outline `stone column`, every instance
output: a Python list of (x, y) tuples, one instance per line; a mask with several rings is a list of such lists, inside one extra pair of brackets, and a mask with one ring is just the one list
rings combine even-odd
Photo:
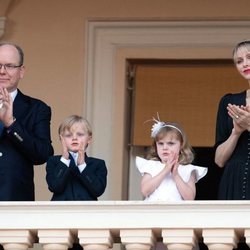
[(79, 242), (84, 249), (85, 250), (105, 250), (112, 247), (113, 245), (113, 238), (111, 233), (110, 230), (106, 229), (91, 229), (87, 230), (81, 229), (79, 231), (78, 229), (78, 234)]
[(206, 244), (209, 249), (210, 250), (232, 250), (232, 249), (237, 247), (238, 239), (238, 237), (234, 229), (204, 229), (202, 233), (204, 243)]
[(156, 238), (152, 230), (150, 229), (123, 229), (125, 230), (120, 230), (120, 233), (121, 241), (125, 246), (127, 250), (148, 250), (153, 246), (154, 246), (156, 242)]
[(70, 230), (49, 230), (43, 229), (45, 230), (38, 230), (38, 234), (39, 242), (40, 243), (43, 245), (44, 250), (66, 250), (72, 246), (74, 242), (74, 237)]
[(250, 229), (245, 229), (244, 234), (246, 243), (250, 248)]
[(2, 244), (5, 250), (25, 250), (29, 248), (30, 247), (32, 247), (35, 240), (35, 236), (31, 231), (27, 230), (0, 230), (0, 244)]
[(191, 250), (197, 243), (197, 238), (193, 229), (162, 229), (162, 232), (163, 242), (167, 247), (168, 250)]

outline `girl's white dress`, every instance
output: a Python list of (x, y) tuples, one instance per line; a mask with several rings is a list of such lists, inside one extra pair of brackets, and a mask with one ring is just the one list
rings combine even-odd
[[(156, 190), (151, 194), (147, 197), (144, 199), (147, 201), (178, 201), (183, 200), (176, 186), (175, 181), (174, 181), (171, 173), (169, 173)], [(139, 171), (142, 175), (142, 176), (146, 173), (150, 174), (153, 177), (160, 173), (166, 165), (159, 161), (151, 160), (147, 160), (143, 158), (139, 157), (136, 157), (136, 165)], [(179, 165), (178, 170), (179, 175), (180, 175), (184, 182), (188, 182), (190, 178), (192, 172), (195, 171), (196, 175), (196, 183), (200, 179), (205, 176), (207, 172), (207, 168), (197, 166), (190, 164), (186, 165)]]

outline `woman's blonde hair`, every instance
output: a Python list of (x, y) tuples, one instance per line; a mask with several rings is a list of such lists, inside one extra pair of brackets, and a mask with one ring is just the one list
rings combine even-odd
[(158, 131), (155, 136), (154, 136), (152, 145), (150, 149), (150, 151), (147, 158), (153, 160), (160, 160), (159, 155), (158, 157), (156, 142), (160, 140), (168, 134), (170, 133), (174, 135), (178, 141), (180, 141), (181, 146), (180, 151), (179, 159), (179, 163), (184, 165), (189, 164), (194, 160), (194, 153), (192, 148), (188, 142), (187, 139), (186, 135), (180, 125), (176, 123), (164, 123), (164, 124)]
[(239, 42), (235, 47), (233, 50), (233, 58), (235, 64), (236, 62), (236, 57), (238, 50), (244, 47), (245, 48), (249, 50), (250, 52), (250, 40), (246, 40)]

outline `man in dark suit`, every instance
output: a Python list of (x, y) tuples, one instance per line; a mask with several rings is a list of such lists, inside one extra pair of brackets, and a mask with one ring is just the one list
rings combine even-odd
[(18, 87), (19, 80), (23, 78), (25, 69), (23, 63), (23, 50), (18, 46), (11, 43), (0, 43), (0, 201), (31, 201), (35, 200), (34, 193), (34, 171), (33, 166), (42, 164), (46, 162), (49, 156), (53, 155), (53, 148), (51, 144), (50, 128), (51, 112), (50, 107), (40, 100), (22, 94)]

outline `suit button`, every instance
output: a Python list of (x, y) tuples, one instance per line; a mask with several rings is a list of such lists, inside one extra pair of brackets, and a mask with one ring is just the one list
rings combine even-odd
[(0, 152), (0, 157), (4, 155), (2, 154), (4, 153)]

